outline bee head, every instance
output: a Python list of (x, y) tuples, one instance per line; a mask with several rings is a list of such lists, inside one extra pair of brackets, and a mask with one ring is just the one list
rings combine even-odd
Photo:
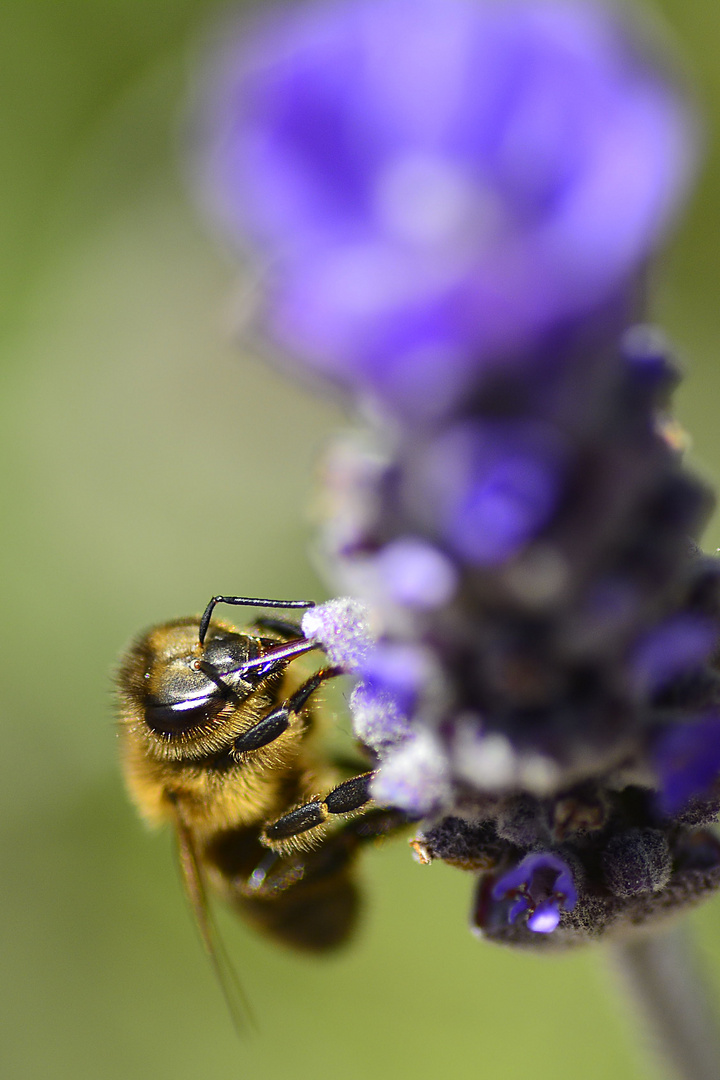
[(243, 670), (245, 664), (259, 655), (259, 643), (247, 635), (219, 626), (214, 626), (202, 645), (198, 643), (196, 619), (188, 624), (169, 624), (149, 636), (147, 654), (149, 661), (144, 675), (145, 687), (143, 718), (148, 727), (158, 735), (172, 737), (210, 726), (224, 714), (237, 707), (258, 684), (258, 669), (253, 669), (245, 676)]
[(270, 643), (221, 623), (214, 623), (201, 645), (198, 636), (199, 619), (185, 618), (155, 627), (136, 641), (125, 657), (117, 677), (122, 716), (136, 724), (141, 721), (146, 730), (163, 741), (182, 740), (216, 730), (267, 677), (282, 666), (276, 661), (262, 662), (263, 646)]

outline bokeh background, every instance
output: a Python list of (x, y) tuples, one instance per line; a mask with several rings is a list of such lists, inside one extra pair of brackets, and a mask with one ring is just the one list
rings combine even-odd
[[(465, 928), (471, 881), (445, 866), (418, 867), (401, 840), (370, 853), (362, 866), (369, 900), (362, 933), (347, 952), (323, 963), (286, 954), (223, 916), (223, 932), (259, 1019), (260, 1036), (237, 1040), (182, 897), (169, 836), (148, 834), (127, 804), (116, 764), (110, 672), (123, 645), (145, 624), (200, 610), (213, 592), (322, 597), (308, 554), (314, 463), (326, 439), (346, 422), (335, 404), (312, 397), (233, 343), (237, 290), (235, 267), (212, 242), (193, 202), (179, 152), (183, 107), (206, 30), (219, 8), (207, 0), (6, 0), (0, 8), (0, 337), (3, 589), (0, 766), (0, 1073), (8, 1078), (217, 1080), (251, 1075), (298, 1080), (471, 1077), (627, 1079), (643, 1075), (628, 1014), (599, 951), (552, 959), (510, 954), (472, 939)], [(720, 481), (720, 141), (719, 11), (716, 0), (657, 0), (656, 10), (671, 25), (694, 75), (709, 134), (705, 166), (693, 201), (658, 269), (654, 312), (676, 343), (689, 375), (677, 400), (698, 468)], [(720, 897), (689, 919), (715, 988), (720, 993)], [(708, 550), (720, 545), (720, 522), (705, 536)]]

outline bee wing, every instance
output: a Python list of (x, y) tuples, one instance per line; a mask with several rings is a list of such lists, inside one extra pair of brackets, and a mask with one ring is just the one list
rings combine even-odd
[(183, 883), (197, 926), (225, 998), (235, 1026), (240, 1034), (257, 1027), (248, 1001), (233, 965), (225, 949), (212, 916), (200, 863), (197, 856), (192, 832), (175, 806), (175, 819), (179, 861)]

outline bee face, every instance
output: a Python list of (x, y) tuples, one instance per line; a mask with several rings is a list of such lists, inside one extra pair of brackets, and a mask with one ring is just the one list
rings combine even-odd
[(243, 665), (261, 655), (261, 640), (221, 623), (214, 624), (201, 646), (198, 635), (199, 619), (182, 619), (156, 628), (138, 640), (130, 650), (120, 671), (119, 684), (125, 707), (124, 714), (140, 732), (147, 749), (164, 759), (195, 758), (222, 748), (237, 734), (238, 718), (242, 705), (268, 678), (272, 669), (270, 665), (243, 671)]
[(147, 694), (144, 712), (145, 723), (156, 734), (171, 737), (210, 725), (230, 702), (238, 704), (252, 688), (241, 676), (242, 665), (257, 651), (250, 648), (251, 639), (239, 634), (220, 631), (207, 639), (203, 648), (198, 645), (196, 628), (174, 626), (166, 631), (162, 649), (155, 653), (145, 675)]

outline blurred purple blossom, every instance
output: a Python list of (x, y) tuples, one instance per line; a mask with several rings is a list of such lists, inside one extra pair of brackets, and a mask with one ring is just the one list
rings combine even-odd
[(659, 804), (664, 814), (670, 817), (682, 810), (695, 798), (708, 795), (717, 784), (720, 773), (720, 712), (715, 711), (702, 717), (691, 718), (687, 722), (667, 727), (654, 744), (653, 760), (660, 786)]
[(411, 608), (430, 609), (448, 602), (452, 597), (457, 586), (457, 576), (453, 563), (436, 548), (423, 540), (413, 537), (405, 537), (388, 544), (377, 557), (376, 570), (379, 580), (379, 585), (389, 597), (399, 604)]
[(631, 661), (631, 677), (633, 685), (639, 694), (651, 695), (685, 674), (702, 668), (712, 655), (718, 645), (718, 629), (716, 621), (708, 617), (682, 613), (672, 617), (654, 628), (637, 643)]
[(529, 425), (512, 424), (506, 422), (456, 425), (429, 443), (419, 458), (420, 481), (436, 516), (443, 539), (458, 555), (474, 564), (490, 566), (504, 561), (515, 553), (547, 523), (556, 507), (562, 488), (562, 459), (556, 435)]
[(202, 120), (203, 182), (209, 207), (227, 238), (257, 242), (271, 267), (265, 315), (270, 336), (310, 366), (346, 386), (374, 395), (400, 414), (435, 415), (457, 403), (489, 370), (537, 352), (538, 341), (558, 327), (612, 301), (641, 271), (685, 189), (694, 141), (691, 112), (654, 60), (644, 39), (614, 7), (543, 0), (442, 0), (346, 0), (265, 12), (253, 30), (230, 40), (207, 85)]

